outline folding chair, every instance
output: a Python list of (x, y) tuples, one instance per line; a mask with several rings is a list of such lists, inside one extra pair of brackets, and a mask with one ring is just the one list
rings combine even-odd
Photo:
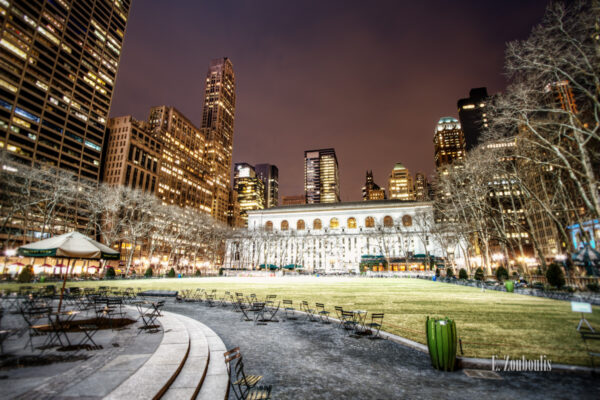
[(236, 399), (241, 400), (253, 399), (254, 400), (265, 400), (270, 399), (270, 394), (273, 386), (257, 386), (257, 383), (262, 380), (262, 376), (256, 375), (247, 375), (245, 374), (242, 356), (239, 351), (230, 358), (229, 364), (232, 361), (237, 359), (237, 361), (233, 371), (235, 375), (229, 374), (231, 386), (235, 395)]
[(343, 327), (350, 336), (350, 331), (354, 331), (356, 329), (357, 325), (357, 324), (354, 313), (350, 311), (342, 311), (342, 325)]
[(316, 303), (316, 313), (319, 317), (322, 323), (326, 324), (330, 324), (329, 318), (330, 312), (325, 310), (325, 307), (323, 303)]
[(286, 319), (289, 320), (297, 320), (297, 318), (295, 315), (295, 309), (294, 309), (292, 300), (283, 300), (284, 314)]
[(82, 324), (78, 325), (78, 329), (84, 333), (84, 337), (80, 342), (78, 346), (82, 346), (87, 348), (89, 350), (95, 350), (102, 349), (102, 346), (97, 345), (93, 340), (93, 336), (98, 332), (99, 328), (96, 324)]
[(306, 316), (304, 320), (308, 320), (312, 322), (316, 322), (317, 320), (314, 315), (315, 311), (314, 309), (309, 308), (308, 302), (306, 301), (302, 301), (301, 306), (301, 311), (305, 312)]
[(263, 317), (263, 321), (266, 322), (279, 322), (279, 321), (276, 317), (276, 315), (280, 307), (280, 303), (279, 301), (275, 307), (275, 305), (273, 301), (272, 300), (265, 304), (265, 308)]
[(343, 308), (339, 306), (335, 306), (334, 308), (336, 315), (336, 317), (339, 321), (339, 327), (342, 328), (343, 328), (343, 317), (342, 319)]
[[(26, 327), (28, 335), (28, 339), (24, 347), (25, 349), (29, 344), (33, 352), (33, 338), (36, 337), (47, 335), (46, 331), (40, 329), (41, 325), (38, 324), (40, 320), (48, 318), (49, 320), (49, 316), (52, 311), (52, 307), (42, 307), (40, 308), (30, 308), (27, 310), (21, 308), (21, 314), (27, 326)], [(60, 342), (60, 337), (58, 337), (58, 338)]]
[[(369, 339), (379, 339), (382, 337), (379, 335), (380, 329), (381, 329), (384, 316), (384, 313), (372, 313), (371, 316), (371, 322), (366, 324), (365, 326), (371, 331), (371, 336), (369, 336)], [(373, 335), (372, 331), (375, 330), (376, 328), (376, 333)]]

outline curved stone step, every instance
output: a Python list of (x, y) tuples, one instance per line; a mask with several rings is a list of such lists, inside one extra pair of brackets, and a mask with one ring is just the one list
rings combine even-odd
[(209, 363), (205, 378), (196, 399), (201, 400), (217, 400), (226, 399), (228, 394), (229, 379), (223, 354), (226, 350), (224, 343), (214, 331), (202, 323), (198, 323), (207, 340), (209, 349)]
[(203, 325), (194, 319), (177, 314), (177, 318), (183, 323), (187, 330), (190, 338), (190, 350), (186, 361), (177, 377), (169, 387), (161, 398), (161, 400), (195, 399), (202, 386), (206, 375), (208, 371), (209, 361), (209, 346), (207, 338), (204, 333)]
[(140, 399), (159, 399), (176, 378), (186, 361), (190, 348), (190, 336), (184, 324), (174, 313), (162, 312), (163, 316), (158, 319), (162, 325), (164, 331), (161, 343), (153, 355), (132, 375), (104, 398), (114, 400), (126, 399), (130, 400)]

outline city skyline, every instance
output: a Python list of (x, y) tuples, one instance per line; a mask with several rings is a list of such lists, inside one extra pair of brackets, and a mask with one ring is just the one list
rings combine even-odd
[[(313, 3), (284, 4), (264, 2), (253, 4), (223, 2), (216, 5), (178, 4), (177, 8), (167, 4), (133, 5), (111, 116), (128, 115), (144, 120), (147, 108), (162, 104), (178, 107), (197, 127), (201, 125), (204, 65), (215, 57), (228, 57), (235, 63), (237, 102), (233, 162), (271, 163), (280, 167), (280, 195), (294, 195), (302, 192), (303, 174), (302, 149), (336, 147), (340, 165), (342, 201), (360, 200), (364, 169), (373, 169), (375, 176), (386, 176), (398, 158), (410, 169), (430, 174), (434, 171), (431, 126), (443, 115), (458, 117), (456, 102), (472, 88), (486, 86), (491, 94), (504, 89), (503, 60), (505, 42), (525, 37), (547, 5), (542, 1), (510, 6), (466, 2), (447, 4), (435, 2), (407, 6), (384, 2), (375, 7), (346, 2), (323, 4), (318, 17), (310, 13)], [(229, 34), (216, 37), (212, 34), (220, 24), (226, 24)], [(162, 24), (174, 27), (161, 33), (153, 30), (158, 17)], [(182, 50), (193, 43), (194, 55)], [(367, 79), (363, 72), (369, 68), (375, 73)], [(364, 113), (365, 106), (376, 113)], [(510, 34), (503, 28), (511, 24)], [(367, 146), (378, 151), (365, 152)], [(165, 75), (165, 70), (176, 71)]]

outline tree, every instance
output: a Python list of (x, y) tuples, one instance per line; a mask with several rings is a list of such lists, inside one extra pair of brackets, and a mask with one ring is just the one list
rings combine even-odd
[(501, 282), (504, 280), (508, 279), (508, 272), (503, 266), (499, 266), (496, 270), (496, 276), (497, 280)]
[(553, 263), (548, 266), (546, 273), (546, 275), (549, 284), (558, 288), (559, 289), (565, 285), (565, 279), (562, 268), (558, 263)]
[(153, 276), (153, 271), (152, 267), (148, 267), (145, 272), (144, 275), (147, 278), (149, 278)]
[(480, 267), (478, 267), (475, 272), (474, 277), (475, 280), (481, 280), (481, 282), (484, 278), (484, 273), (482, 268)]
[(106, 279), (114, 279), (116, 275), (114, 268), (111, 266), (109, 266), (106, 271), (105, 276)]
[(446, 268), (446, 277), (448, 278), (452, 278), (454, 276), (454, 272), (452, 268)]
[(466, 280), (468, 279), (468, 275), (466, 270), (463, 268), (462, 267), (459, 271), (459, 279), (462, 280)]
[(21, 271), (18, 276), (16, 280), (20, 283), (28, 283), (32, 281), (34, 276), (34, 274), (33, 267), (30, 265), (26, 265)]
[(174, 278), (176, 276), (176, 272), (175, 272), (174, 268), (171, 268), (169, 271), (167, 276), (170, 278)]

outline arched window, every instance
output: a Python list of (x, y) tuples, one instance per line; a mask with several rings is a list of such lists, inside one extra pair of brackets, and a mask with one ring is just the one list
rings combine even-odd
[(365, 220), (365, 227), (370, 228), (375, 226), (375, 222), (373, 217), (366, 217)]
[(402, 218), (402, 223), (404, 227), (408, 227), (412, 226), (412, 217), (409, 215), (404, 215)]
[(384, 227), (393, 227), (394, 223), (392, 217), (390, 216), (385, 216), (383, 221)]
[(297, 230), (304, 230), (305, 228), (305, 224), (304, 220), (301, 219), (297, 221)]
[(289, 228), (289, 224), (287, 220), (283, 220), (281, 223), (281, 230), (283, 231), (287, 231)]
[(347, 221), (347, 225), (348, 229), (352, 229), (356, 228), (357, 224), (356, 223), (356, 219), (353, 217), (349, 217)]
[(322, 229), (322, 224), (320, 219), (315, 219), (313, 222), (313, 229), (318, 230)]
[(332, 218), (331, 217), (329, 225), (331, 229), (335, 229), (339, 227), (339, 221), (336, 217)]
[(273, 229), (273, 223), (271, 221), (267, 221), (265, 225), (265, 230), (270, 231), (274, 230)]

